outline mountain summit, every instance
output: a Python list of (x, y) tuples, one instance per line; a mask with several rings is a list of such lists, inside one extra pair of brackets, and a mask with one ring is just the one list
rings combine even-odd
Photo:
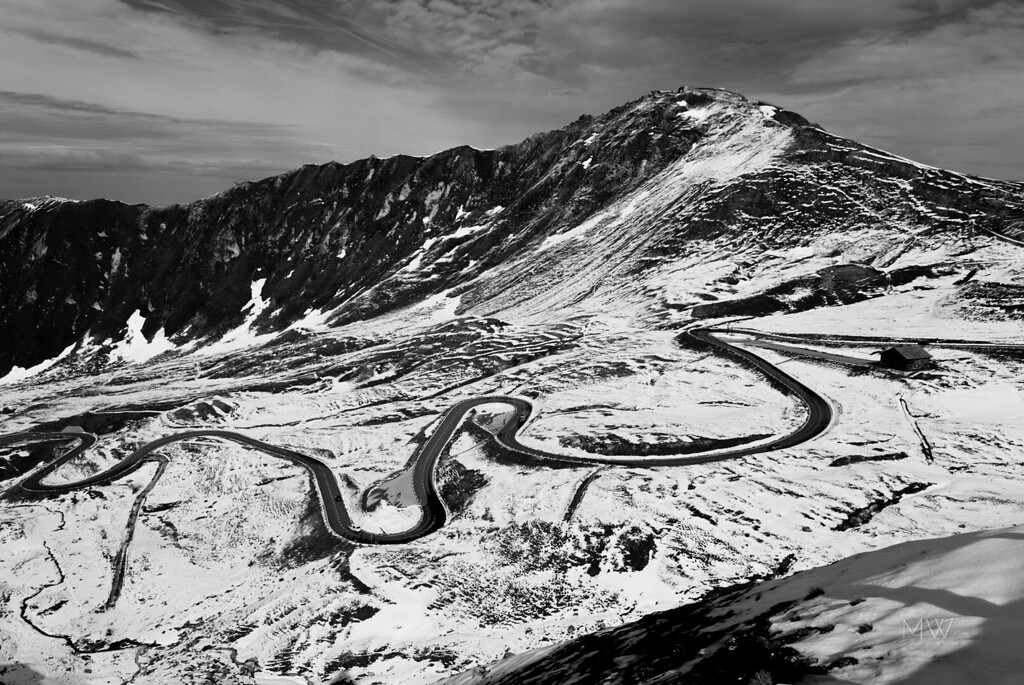
[(582, 298), (641, 303), (650, 317), (690, 305), (651, 285), (696, 245), (726, 244), (730, 253), (800, 246), (815, 236), (873, 230), (894, 237), (860, 260), (884, 269), (910, 237), (924, 232), (953, 235), (994, 234), (1024, 240), (1024, 203), (1021, 184), (980, 179), (928, 167), (832, 135), (794, 113), (722, 90), (683, 88), (652, 93), (598, 117), (585, 116), (567, 126), (494, 151), (460, 147), (423, 158), (402, 156), (305, 167), (283, 175), (249, 183), (188, 205), (157, 208), (99, 200), (84, 203), (48, 198), (0, 203), (0, 362), (0, 377), (14, 366), (31, 367), (77, 344), (106, 349), (129, 336), (170, 341), (167, 348), (199, 340), (215, 341), (243, 324), (255, 333), (271, 333), (307, 322), (342, 323), (364, 319), (442, 295), (459, 313), (524, 317), (569, 313)]

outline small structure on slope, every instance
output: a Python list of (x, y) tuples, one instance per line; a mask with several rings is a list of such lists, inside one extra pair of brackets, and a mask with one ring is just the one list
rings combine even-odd
[(932, 365), (932, 356), (922, 347), (918, 345), (905, 345), (888, 348), (882, 351), (880, 355), (880, 365), (884, 367), (904, 371), (915, 371), (928, 368)]

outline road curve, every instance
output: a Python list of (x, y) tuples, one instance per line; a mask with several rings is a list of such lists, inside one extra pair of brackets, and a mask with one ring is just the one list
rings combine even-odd
[(330, 467), (315, 458), (231, 431), (217, 430), (193, 430), (162, 437), (143, 446), (108, 470), (71, 483), (49, 484), (42, 482), (61, 467), (79, 456), (96, 442), (96, 435), (84, 433), (16, 433), (0, 435), (0, 445), (40, 439), (76, 439), (80, 443), (57, 459), (25, 478), (18, 487), (28, 493), (56, 495), (111, 482), (130, 474), (148, 461), (164, 460), (153, 453), (171, 443), (200, 438), (216, 438), (241, 444), (304, 467), (313, 478), (325, 523), (335, 536), (360, 544), (397, 544), (410, 542), (435, 532), (446, 523), (447, 510), (436, 488), (435, 471), (438, 459), (454, 436), (464, 417), (475, 406), (490, 403), (504, 403), (514, 407), (514, 416), (494, 437), (504, 448), (538, 459), (583, 465), (598, 464), (637, 467), (660, 467), (717, 462), (794, 446), (815, 437), (826, 429), (833, 416), (828, 403), (808, 387), (758, 356), (717, 338), (712, 329), (693, 329), (684, 334), (725, 354), (731, 355), (754, 367), (798, 397), (807, 408), (807, 416), (803, 424), (791, 433), (762, 444), (675, 457), (633, 458), (596, 455), (580, 456), (550, 453), (523, 445), (517, 439), (519, 431), (529, 418), (533, 408), (529, 401), (521, 398), (497, 395), (476, 397), (457, 403), (445, 411), (432, 435), (418, 450), (413, 461), (413, 479), (415, 494), (423, 512), (417, 524), (399, 533), (377, 533), (361, 529), (353, 522), (343, 503), (338, 481)]
[[(832, 409), (826, 400), (796, 379), (755, 354), (728, 343), (716, 337), (714, 329), (701, 329), (689, 330), (684, 334), (725, 353), (739, 358), (754, 367), (798, 397), (807, 409), (807, 416), (803, 424), (791, 433), (757, 445), (717, 450), (692, 455), (649, 458), (631, 458), (596, 455), (581, 457), (548, 453), (524, 446), (515, 439), (520, 423), (509, 422), (496, 438), (498, 442), (509, 449), (535, 457), (584, 464), (601, 464), (617, 466), (637, 466), (654, 467), (712, 463), (790, 447), (807, 441), (823, 432), (832, 420)], [(511, 398), (504, 401), (517, 406), (524, 405), (527, 417), (531, 405), (523, 400), (513, 403)]]

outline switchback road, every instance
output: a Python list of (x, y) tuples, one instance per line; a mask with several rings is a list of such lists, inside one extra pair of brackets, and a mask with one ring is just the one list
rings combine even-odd
[[(811, 439), (825, 430), (833, 417), (829, 404), (812, 390), (762, 358), (721, 339), (710, 329), (696, 329), (683, 333), (695, 343), (736, 358), (762, 372), (773, 382), (799, 398), (808, 412), (803, 424), (791, 433), (760, 444), (680, 456), (635, 458), (595, 455), (584, 456), (550, 453), (523, 445), (516, 437), (534, 409), (528, 400), (509, 396), (482, 396), (462, 401), (449, 408), (428, 440), (420, 447), (413, 460), (413, 479), (415, 494), (423, 513), (417, 524), (399, 533), (377, 533), (361, 529), (354, 523), (345, 507), (338, 481), (330, 467), (318, 459), (231, 431), (217, 430), (193, 430), (162, 437), (145, 445), (108, 470), (74, 482), (62, 483), (44, 483), (48, 476), (75, 459), (96, 442), (96, 436), (85, 433), (14, 433), (0, 436), (0, 446), (43, 439), (54, 440), (76, 439), (79, 444), (57, 459), (28, 476), (16, 487), (27, 493), (56, 495), (112, 482), (133, 472), (146, 462), (165, 462), (165, 458), (154, 453), (172, 443), (201, 438), (214, 438), (234, 442), (304, 467), (312, 476), (326, 526), (336, 536), (360, 544), (390, 544), (407, 543), (430, 534), (443, 526), (447, 517), (446, 506), (437, 491), (435, 473), (438, 459), (453, 438), (467, 413), (475, 406), (492, 403), (508, 404), (514, 408), (513, 417), (495, 435), (496, 442), (507, 449), (536, 459), (589, 466), (667, 467), (723, 461), (794, 446)], [(146, 490), (153, 488), (163, 471), (162, 466)]]

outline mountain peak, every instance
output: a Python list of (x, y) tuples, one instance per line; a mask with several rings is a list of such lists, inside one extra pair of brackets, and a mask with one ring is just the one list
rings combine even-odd
[[(585, 116), (566, 126), (496, 150), (456, 147), (428, 157), (397, 156), (301, 167), (289, 173), (243, 184), (188, 205), (157, 208), (102, 202), (10, 202), (0, 205), (0, 235), (5, 269), (0, 276), (0, 324), (19, 332), (0, 344), (0, 372), (51, 358), (76, 341), (116, 341), (125, 338), (129, 317), (141, 312), (147, 340), (158, 332), (177, 343), (216, 338), (245, 322), (253, 281), (265, 279), (260, 295), (271, 303), (249, 324), (256, 335), (272, 334), (311, 318), (341, 324), (393, 311), (444, 293), (459, 299), (460, 311), (525, 316), (571, 308), (599, 284), (632, 289), (628, 283), (687, 250), (690, 242), (728, 237), (738, 246), (772, 247), (797, 243), (810, 235), (893, 221), (903, 230), (919, 227), (956, 231), (974, 225), (1013, 238), (1022, 234), (1020, 187), (937, 170), (831, 135), (795, 113), (724, 90), (686, 87), (671, 91), (655, 91), (599, 116)], [(564, 282), (557, 298), (541, 296), (551, 282)], [(597, 279), (565, 279), (567, 271), (597, 273)], [(678, 307), (673, 295), (662, 300)]]

